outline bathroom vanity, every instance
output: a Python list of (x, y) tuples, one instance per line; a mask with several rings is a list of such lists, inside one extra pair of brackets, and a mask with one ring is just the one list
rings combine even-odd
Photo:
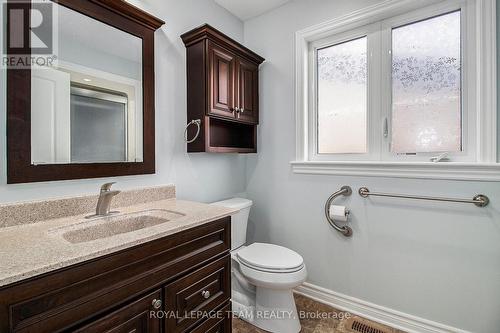
[[(230, 299), (230, 260), (229, 253), (231, 246), (230, 209), (203, 204), (162, 198), (119, 208), (121, 213), (104, 218), (85, 219), (86, 215), (66, 216), (33, 223), (0, 227), (0, 239), (2, 243), (0, 283), (0, 332), (138, 332), (231, 332)], [(92, 197), (60, 200), (38, 203), (12, 205), (9, 216), (22, 215), (24, 209), (34, 212), (41, 209), (41, 214), (52, 214), (44, 209), (58, 205), (65, 208), (90, 206), (96, 200)], [(117, 204), (126, 204), (127, 194), (134, 203), (138, 194), (123, 193), (117, 199)], [(0, 207), (0, 215), (6, 216), (6, 207)], [(141, 197), (149, 197), (142, 192)]]

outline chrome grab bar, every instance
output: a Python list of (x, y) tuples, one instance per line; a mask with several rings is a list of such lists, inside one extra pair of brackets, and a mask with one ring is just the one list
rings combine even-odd
[(325, 207), (325, 214), (326, 218), (329, 223), (333, 228), (341, 233), (346, 237), (348, 237), (352, 236), (352, 229), (348, 226), (340, 226), (336, 224), (334, 220), (330, 217), (330, 212), (329, 212), (331, 204), (335, 198), (336, 199), (339, 195), (349, 196), (353, 193), (351, 187), (347, 186), (343, 186), (340, 190), (334, 193), (330, 196), (326, 202)]
[(486, 195), (480, 194), (476, 195), (471, 199), (447, 198), (443, 197), (419, 196), (415, 195), (393, 194), (377, 192), (370, 192), (367, 187), (361, 187), (358, 192), (361, 197), (367, 198), (368, 196), (391, 197), (397, 198), (425, 200), (436, 201), (455, 202), (460, 203), (471, 203), (479, 207), (486, 207), (489, 203), (489, 199)]

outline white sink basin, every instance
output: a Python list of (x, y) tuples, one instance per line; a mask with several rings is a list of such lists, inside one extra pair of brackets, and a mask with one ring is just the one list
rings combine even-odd
[(169, 222), (185, 215), (185, 214), (167, 210), (150, 210), (134, 213), (108, 216), (104, 217), (99, 217), (74, 225), (69, 228), (63, 230), (62, 237), (70, 243), (82, 243), (105, 238), (136, 231)]

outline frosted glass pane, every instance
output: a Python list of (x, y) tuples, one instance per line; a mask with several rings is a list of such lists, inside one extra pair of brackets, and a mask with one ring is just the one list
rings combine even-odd
[(127, 160), (126, 151), (126, 111), (125, 104), (88, 97), (75, 95), (71, 95), (71, 163), (78, 163), (124, 162)]
[(392, 71), (393, 96), (392, 117), (392, 151), (398, 153), (460, 151), (462, 147), (461, 98), (461, 75), (460, 12), (458, 11), (394, 29), (392, 33), (392, 52), (393, 56)]
[(367, 123), (367, 37), (357, 39), (317, 50), (318, 84), (318, 154), (359, 153), (366, 153)]

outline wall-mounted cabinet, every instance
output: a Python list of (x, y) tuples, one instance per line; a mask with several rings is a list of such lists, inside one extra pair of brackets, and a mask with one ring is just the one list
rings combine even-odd
[[(255, 153), (257, 149), (257, 125), (259, 121), (258, 72), (259, 66), (265, 59), (208, 25), (204, 25), (186, 33), (181, 36), (187, 48), (187, 118), (188, 122), (199, 119), (201, 123), (200, 132), (196, 140), (188, 144), (188, 152), (212, 152)], [(190, 126), (187, 135), (189, 139), (196, 136), (197, 128)]]

